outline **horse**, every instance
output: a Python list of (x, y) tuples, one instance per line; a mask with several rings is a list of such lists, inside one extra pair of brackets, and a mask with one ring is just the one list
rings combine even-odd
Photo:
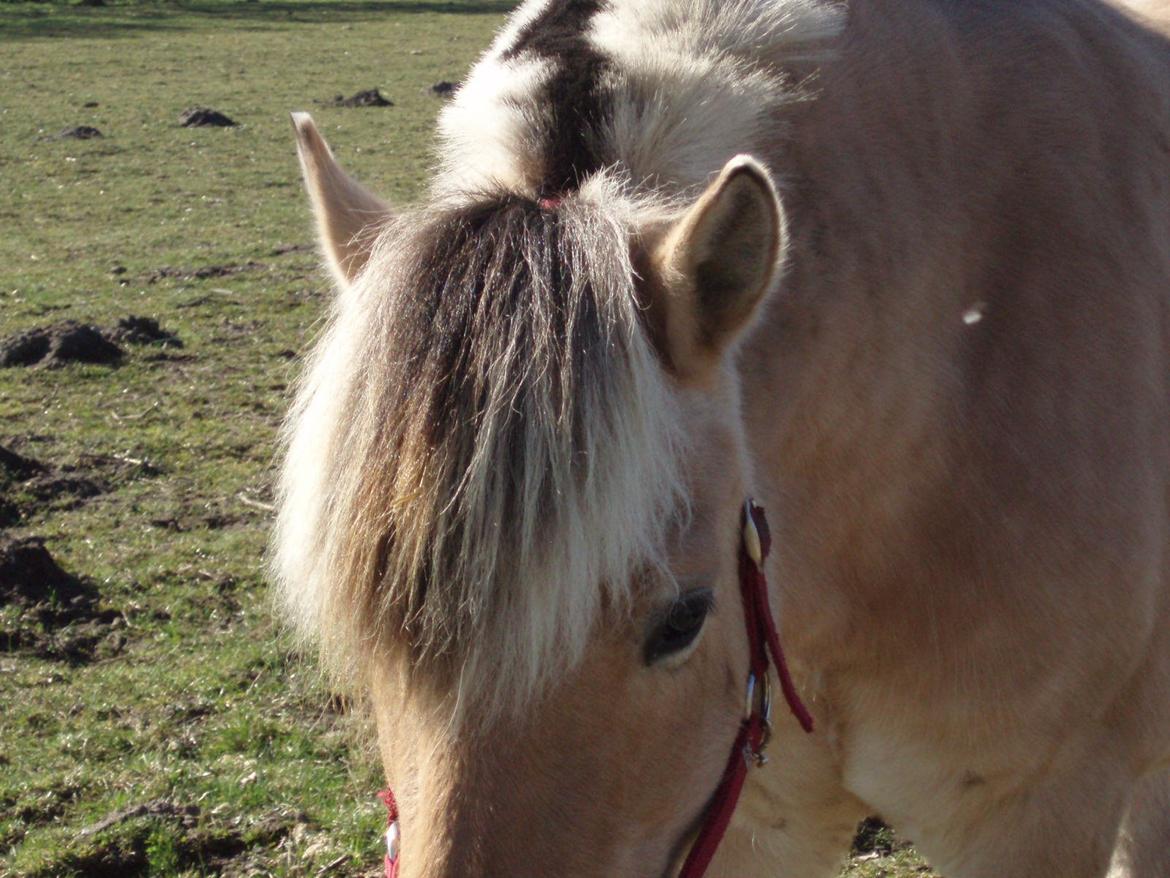
[[(881, 814), (948, 878), (1163, 878), (1170, 873), (1170, 64), (1165, 4), (1091, 0), (530, 0), (517, 9), (440, 114), (433, 179), (421, 204), (394, 208), (345, 173), (307, 114), (293, 115), (298, 152), (336, 298), (304, 369), (286, 425), (272, 563), (285, 612), (338, 682), (367, 697), (396, 811), (390, 866), (404, 876), (674, 876), (716, 823), (711, 875), (811, 878), (836, 875), (860, 818)], [(777, 714), (763, 767), (767, 681), (790, 674), (793, 707), (808, 706), (814, 730)], [(757, 674), (758, 632), (776, 624), (784, 648), (771, 674)], [(760, 552), (763, 520), (747, 497), (769, 512), (772, 553)]]

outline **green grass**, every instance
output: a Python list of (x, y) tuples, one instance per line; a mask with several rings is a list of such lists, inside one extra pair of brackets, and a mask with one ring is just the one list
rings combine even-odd
[[(0, 494), (25, 512), (10, 531), (40, 537), (65, 570), (88, 579), (105, 622), (54, 629), (13, 606), (0, 606), (0, 648), (14, 632), (60, 651), (72, 644), (84, 654), (71, 660), (4, 650), (0, 661), (0, 875), (377, 874), (380, 854), (379, 772), (360, 722), (323, 689), (310, 664), (294, 655), (273, 620), (263, 573), (274, 438), (298, 358), (323, 310), (329, 286), (314, 257), (287, 113), (309, 108), (348, 169), (394, 201), (407, 203), (422, 192), (438, 99), (428, 89), (434, 81), (459, 79), (498, 25), (509, 2), (266, 2), (208, 2), (98, 7), (0, 2), (0, 336), (66, 319), (108, 326), (128, 314), (152, 316), (182, 339), (183, 348), (131, 347), (122, 365), (0, 370), (0, 443), (67, 475), (90, 479), (104, 490), (89, 498), (0, 481)], [(852, 878), (912, 875), (920, 863), (903, 851), (854, 862)], [(233, 129), (185, 129), (177, 115), (194, 104), (215, 107), (241, 123)], [(374, 86), (394, 101), (393, 108), (346, 110), (314, 103)], [(62, 129), (83, 124), (100, 128), (103, 138), (81, 141), (55, 138)], [(226, 266), (221, 275), (197, 279), (196, 270)]]

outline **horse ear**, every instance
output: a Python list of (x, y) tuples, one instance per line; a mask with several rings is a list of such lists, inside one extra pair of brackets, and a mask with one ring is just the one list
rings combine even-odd
[(292, 121), (297, 141), (297, 148), (305, 184), (311, 200), (322, 248), (331, 269), (342, 285), (352, 282), (367, 262), (379, 227), (393, 214), (387, 204), (350, 178), (337, 163), (330, 148), (307, 113), (292, 113)]
[(769, 174), (762, 165), (749, 156), (738, 156), (727, 163), (715, 180), (688, 211), (662, 234), (651, 255), (655, 289), (650, 307), (658, 342), (671, 366), (683, 376), (706, 373), (736, 336), (745, 328), (775, 278), (785, 243), (784, 212)]

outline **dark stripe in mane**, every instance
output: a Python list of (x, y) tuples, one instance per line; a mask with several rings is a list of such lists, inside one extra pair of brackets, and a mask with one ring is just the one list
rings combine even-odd
[[(444, 530), (440, 543), (433, 532), (410, 537), (392, 516), (378, 563), (378, 580), (388, 579), (397, 598), (398, 627), (412, 638), (418, 656), (443, 654), (471, 635), (477, 591), (487, 582), (512, 582), (517, 566), (534, 553), (524, 536), (505, 527), (531, 516), (551, 523), (566, 512), (557, 503), (567, 485), (557, 479), (582, 480), (590, 462), (573, 454), (586, 443), (583, 432), (590, 407), (607, 392), (620, 356), (608, 336), (614, 317), (602, 312), (589, 279), (573, 276), (572, 243), (560, 215), (524, 198), (505, 194), (440, 215), (420, 234), (423, 244), (411, 269), (412, 291), (397, 306), (389, 345), (394, 354), (384, 366), (387, 387), (397, 398), (386, 409), (397, 413), (387, 444), (402, 448), (418, 442), (407, 456), (426, 459), (434, 509), (411, 508), (414, 524), (430, 519)], [(465, 570), (469, 558), (491, 541), (501, 547), (491, 569)], [(391, 559), (417, 555), (427, 560), (393, 569)], [(474, 461), (485, 453), (491, 462), (488, 470)]]
[(527, 54), (548, 59), (555, 69), (540, 97), (540, 105), (549, 109), (544, 137), (544, 171), (540, 197), (556, 196), (577, 188), (583, 179), (612, 161), (605, 153), (602, 144), (602, 129), (611, 114), (612, 96), (601, 87), (602, 76), (609, 65), (608, 59), (594, 48), (586, 36), (590, 20), (607, 5), (606, 0), (550, 0), (546, 8), (521, 30), (514, 45), (502, 54), (505, 61)]
[[(524, 198), (505, 194), (494, 200), (454, 210), (444, 223), (445, 231), (419, 265), (418, 318), (405, 342), (417, 343), (410, 360), (428, 367), (409, 392), (431, 387), (431, 402), (426, 422), (428, 442), (436, 446), (462, 425), (479, 425), (489, 393), (488, 378), (498, 361), (474, 362), (485, 349), (500, 354), (487, 345), (511, 334), (526, 319), (540, 315), (550, 324), (539, 328), (559, 340), (569, 341), (571, 318), (578, 329), (599, 326), (591, 295), (582, 297), (577, 306), (588, 313), (571, 315), (564, 299), (573, 282), (565, 260), (567, 248), (559, 216)], [(560, 355), (576, 360), (596, 346), (596, 337), (573, 339), (587, 350), (567, 348)], [(531, 366), (538, 356), (534, 349), (518, 353), (512, 365), (518, 370)], [(561, 360), (547, 363), (554, 385), (559, 387)], [(522, 386), (522, 375), (513, 373), (505, 377)], [(527, 346), (537, 339), (516, 334)], [(572, 372), (579, 375), (583, 365), (578, 363)]]

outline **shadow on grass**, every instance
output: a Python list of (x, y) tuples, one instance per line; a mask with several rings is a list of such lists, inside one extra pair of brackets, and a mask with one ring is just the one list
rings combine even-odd
[(222, 26), (264, 27), (295, 23), (357, 22), (397, 14), (427, 14), (498, 15), (510, 12), (520, 0), (274, 0), (203, 0), (199, 2), (113, 2), (103, 7), (83, 6), (73, 2), (33, 2), (0, 0), (0, 40), (63, 37), (105, 38), (132, 35), (139, 32), (180, 31), (201, 27), (214, 18)]

